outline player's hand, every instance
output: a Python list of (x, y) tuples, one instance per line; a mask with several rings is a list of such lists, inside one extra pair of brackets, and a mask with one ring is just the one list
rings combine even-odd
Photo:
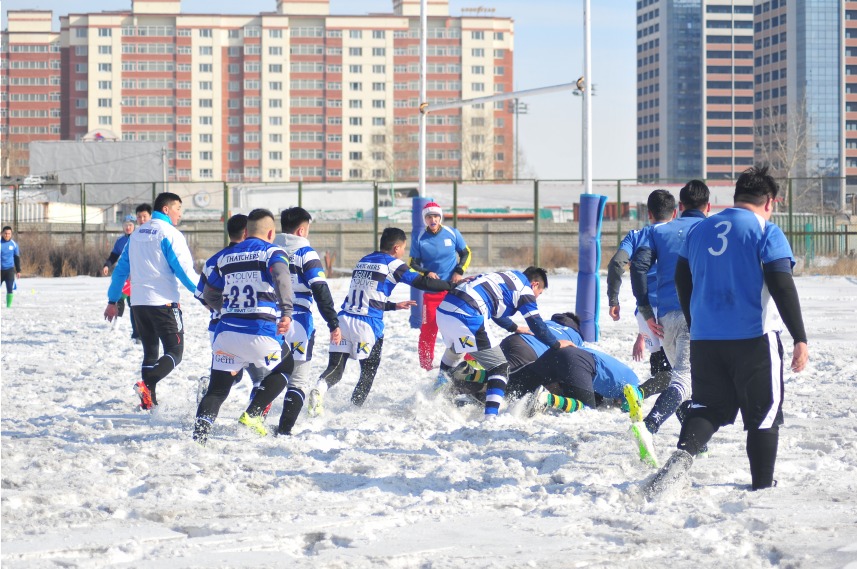
[(112, 322), (118, 315), (118, 307), (114, 304), (108, 304), (104, 312), (104, 317), (108, 322)]
[(619, 304), (614, 306), (610, 306), (608, 312), (609, 316), (613, 319), (611, 320), (618, 321), (620, 318), (620, 308)]
[(453, 273), (450, 279), (452, 283), (456, 283), (460, 282), (463, 278), (463, 277), (464, 276), (454, 272)]
[(516, 329), (515, 333), (532, 335), (531, 331), (528, 327), (524, 326), (520, 326)]
[(341, 331), (339, 327), (338, 327), (331, 331), (330, 336), (330, 343), (338, 345), (341, 341), (342, 337)]
[(638, 362), (643, 360), (643, 356), (645, 343), (645, 339), (642, 334), (638, 334), (633, 346), (632, 353), (633, 360)]
[(101, 272), (102, 276), (108, 276), (109, 270), (110, 269), (106, 266), (103, 266), (102, 270)]
[(412, 300), (408, 300), (397, 303), (396, 304), (396, 310), (401, 310), (406, 309), (417, 304), (416, 301)]
[(807, 344), (803, 342), (794, 344), (793, 353), (793, 357), (791, 365), (791, 370), (796, 373), (801, 372), (806, 366), (809, 357)]
[(663, 326), (657, 323), (654, 318), (649, 318), (647, 321), (649, 328), (652, 332), (657, 338), (664, 338), (663, 330)]
[(560, 348), (561, 349), (563, 348), (575, 346), (575, 345), (572, 341), (566, 340), (559, 340)]
[(440, 277), (434, 272), (429, 272), (425, 275), (429, 278), (437, 279)]
[(277, 334), (282, 335), (288, 332), (291, 326), (292, 320), (290, 316), (284, 316), (278, 321), (277, 328)]

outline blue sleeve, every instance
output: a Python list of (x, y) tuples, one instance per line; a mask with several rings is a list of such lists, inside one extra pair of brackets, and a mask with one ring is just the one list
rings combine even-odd
[(559, 341), (546, 325), (541, 317), (538, 313), (530, 313), (530, 315), (524, 318), (533, 334), (539, 341), (552, 348), (558, 348)]
[(181, 265), (173, 249), (172, 244), (168, 239), (161, 239), (161, 249), (168, 264), (182, 284), (192, 293), (196, 293), (196, 284), (184, 270)]
[(123, 236), (118, 238), (114, 244), (114, 246), (111, 252), (111, 256), (115, 254), (118, 258), (128, 241), (127, 236)]
[(639, 232), (636, 230), (632, 230), (624, 237), (618, 248), (627, 252), (629, 257), (633, 256), (637, 245), (637, 239)]
[(780, 228), (773, 224), (769, 223), (765, 225), (761, 253), (761, 257), (762, 263), (766, 265), (774, 261), (782, 259), (788, 260), (790, 264), (789, 268), (793, 267), (795, 263), (790, 246), (784, 234)]
[(518, 327), (518, 326), (511, 318), (507, 317), (502, 317), (498, 318), (494, 318), (493, 320), (497, 325), (510, 332), (516, 332)]
[(111, 283), (108, 290), (108, 301), (112, 302), (116, 302), (122, 297), (122, 289), (130, 273), (130, 267), (128, 249), (127, 243), (120, 256), (114, 271), (111, 276)]

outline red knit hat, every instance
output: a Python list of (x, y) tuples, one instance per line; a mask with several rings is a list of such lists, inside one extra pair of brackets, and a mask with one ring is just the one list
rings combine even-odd
[(443, 213), (441, 207), (435, 202), (428, 202), (423, 209), (423, 217), (432, 214), (439, 215), (442, 222), (443, 220)]

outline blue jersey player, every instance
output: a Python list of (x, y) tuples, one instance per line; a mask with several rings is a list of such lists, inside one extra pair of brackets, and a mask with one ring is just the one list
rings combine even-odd
[[(542, 342), (554, 349), (574, 345), (570, 340), (557, 340), (541, 318), (536, 301), (548, 284), (547, 275), (543, 268), (529, 267), (523, 271), (509, 271), (481, 274), (455, 287), (438, 307), (438, 325), (447, 348), (441, 360), (441, 368), (436, 389), (440, 389), (448, 378), (448, 372), (454, 368), (465, 354), (470, 354), (485, 368), (487, 387), (485, 409), (485, 416), (497, 415), (508, 383), (509, 365), (497, 341), (487, 326), (489, 319), (510, 332), (522, 332), (530, 330)], [(529, 327), (520, 327), (509, 317), (518, 312), (523, 316)]]
[[(207, 305), (221, 313), (215, 332), (210, 385), (197, 410), (193, 439), (204, 446), (221, 406), (230, 392), (234, 377), (251, 363), (271, 371), (260, 385), (259, 390), (277, 396), (287, 385), (287, 376), (291, 371), (291, 357), (283, 357), (279, 336), (286, 333), (291, 325), (292, 293), (288, 259), (284, 250), (272, 244), (276, 233), (274, 215), (269, 210), (255, 209), (248, 216), (246, 239), (230, 248), (217, 262), (204, 288), (203, 297)], [(261, 411), (257, 414), (243, 413), (238, 421), (262, 435), (267, 435)]]
[(21, 269), (20, 253), (18, 245), (12, 238), (12, 229), (9, 225), (2, 228), (2, 256), (2, 280), (6, 286), (6, 307), (11, 308), (15, 285), (15, 280), (20, 277)]
[(780, 331), (784, 323), (794, 342), (791, 370), (795, 372), (803, 370), (808, 360), (807, 341), (797, 291), (792, 277), (793, 255), (789, 244), (780, 228), (769, 222), (778, 193), (776, 183), (765, 168), (749, 168), (737, 179), (734, 206), (697, 224), (689, 233), (681, 250), (676, 269), (675, 280), (682, 309), (690, 328), (690, 349), (692, 381), (692, 404), (682, 427), (677, 450), (645, 489), (646, 496), (654, 497), (684, 475), (693, 463), (693, 458), (721, 426), (732, 424), (740, 410), (747, 435), (746, 448), (754, 491), (772, 486), (778, 443), (778, 430), (783, 421), (783, 349), (780, 339)]
[(416, 303), (412, 301), (392, 302), (388, 299), (397, 283), (403, 283), (418, 289), (431, 292), (448, 291), (451, 285), (446, 281), (427, 277), (412, 270), (401, 259), (406, 249), (406, 235), (400, 228), (385, 228), (381, 235), (379, 250), (367, 255), (360, 260), (353, 271), (349, 289), (339, 313), (339, 322), (342, 335), (341, 342), (330, 345), (328, 366), (310, 393), (308, 409), (311, 416), (323, 413), (323, 397), (327, 390), (341, 380), (348, 359), (359, 360), (361, 368), (360, 377), (351, 397), (352, 404), (359, 406), (363, 404), (371, 389), (380, 361), (384, 330), (383, 315), (385, 311), (406, 309)]

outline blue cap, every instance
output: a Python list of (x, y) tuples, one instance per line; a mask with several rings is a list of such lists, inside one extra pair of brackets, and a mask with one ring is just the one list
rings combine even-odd
[(135, 223), (136, 221), (136, 217), (133, 215), (129, 215), (126, 215), (123, 221), (124, 222), (130, 222)]

